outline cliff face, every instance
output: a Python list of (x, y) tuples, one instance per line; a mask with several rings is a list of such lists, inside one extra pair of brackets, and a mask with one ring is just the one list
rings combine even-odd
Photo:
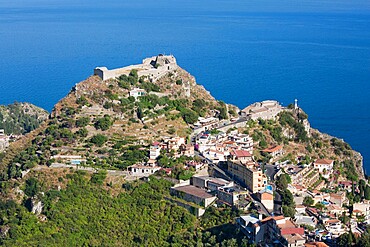
[(347, 173), (341, 174), (341, 178), (344, 180), (348, 174), (354, 173), (358, 175), (358, 178), (366, 180), (365, 175), (365, 171), (363, 165), (363, 158), (360, 152), (352, 149), (350, 145), (342, 140), (330, 135), (323, 133), (316, 129), (312, 129), (311, 132), (316, 136), (317, 136), (324, 141), (331, 144), (331, 148), (328, 150), (333, 158), (334, 156), (338, 162), (342, 164), (342, 167), (346, 168)]

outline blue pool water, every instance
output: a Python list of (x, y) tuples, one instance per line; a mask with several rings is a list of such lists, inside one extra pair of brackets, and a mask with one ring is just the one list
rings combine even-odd
[(0, 105), (19, 101), (29, 101), (50, 111), (55, 103), (69, 92), (73, 85), (91, 75), (94, 67), (103, 66), (114, 68), (141, 62), (142, 58), (160, 53), (174, 54), (180, 65), (194, 75), (216, 98), (235, 104), (241, 108), (253, 102), (268, 99), (276, 99), (286, 105), (298, 98), (300, 106), (308, 113), (312, 126), (330, 134), (343, 138), (364, 155), (366, 168), (370, 169), (370, 116), (369, 112), (370, 98), (370, 5), (368, 0), (343, 1), (285, 0), (280, 1), (266, 0), (207, 0), (201, 1), (139, 0), (135, 1), (59, 0), (52, 1), (44, 0), (2, 0), (0, 4)]

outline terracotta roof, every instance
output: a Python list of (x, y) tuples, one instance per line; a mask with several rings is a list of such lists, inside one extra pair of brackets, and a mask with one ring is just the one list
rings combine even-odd
[(297, 188), (296, 189), (300, 190), (307, 189), (301, 185), (294, 184), (296, 185), (293, 185)]
[(328, 164), (328, 165), (332, 163), (334, 160), (326, 159), (319, 159), (314, 162), (317, 164)]
[(342, 208), (336, 205), (330, 205), (326, 208), (330, 211), (335, 210), (342, 210)]
[(271, 153), (282, 149), (284, 147), (280, 145), (279, 145), (277, 146), (276, 146), (264, 149), (265, 150), (261, 150), (264, 152)]
[(331, 197), (338, 199), (341, 199), (343, 195), (334, 193), (331, 193), (330, 196)]
[(339, 185), (350, 186), (352, 185), (353, 182), (355, 186), (356, 184), (356, 182), (348, 181), (339, 181)]
[(333, 224), (338, 223), (341, 221), (337, 219), (332, 219), (334, 220), (328, 220), (324, 223), (329, 224)]
[(329, 247), (328, 245), (323, 242), (309, 242), (311, 243), (307, 243), (306, 242), (305, 247)]
[(273, 219), (276, 220), (281, 220), (285, 218), (282, 214), (281, 216), (277, 216), (271, 217), (272, 216), (266, 217), (266, 218), (261, 220), (261, 222), (266, 222)]
[(287, 234), (282, 236), (287, 240), (287, 241), (289, 244), (293, 244), (297, 242), (295, 241), (304, 240), (305, 240), (304, 237), (303, 237), (299, 234), (293, 233), (295, 234)]
[(296, 234), (304, 235), (304, 228), (300, 228), (294, 227), (296, 228), (289, 228), (281, 229), (281, 235)]
[(231, 153), (231, 155), (238, 157), (252, 157), (252, 156), (248, 151), (242, 150), (232, 150)]

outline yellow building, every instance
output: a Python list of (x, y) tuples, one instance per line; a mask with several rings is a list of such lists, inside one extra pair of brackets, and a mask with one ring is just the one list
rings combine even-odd
[(242, 182), (246, 185), (248, 189), (254, 193), (256, 193), (261, 190), (264, 189), (267, 183), (267, 178), (265, 174), (264, 175), (262, 171), (257, 164), (253, 162), (249, 162), (245, 164), (240, 163), (236, 163), (229, 161), (228, 164), (228, 170), (233, 176)]

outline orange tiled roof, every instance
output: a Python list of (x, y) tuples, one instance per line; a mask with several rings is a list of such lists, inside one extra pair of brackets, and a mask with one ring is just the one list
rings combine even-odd
[(252, 156), (248, 151), (242, 150), (232, 150), (231, 153), (231, 155), (238, 157), (252, 157)]
[(314, 162), (317, 164), (328, 164), (328, 165), (332, 163), (334, 160), (326, 159), (319, 159)]
[(263, 152), (271, 153), (279, 150), (283, 148), (283, 146), (279, 145), (277, 146), (276, 146), (264, 149)]

